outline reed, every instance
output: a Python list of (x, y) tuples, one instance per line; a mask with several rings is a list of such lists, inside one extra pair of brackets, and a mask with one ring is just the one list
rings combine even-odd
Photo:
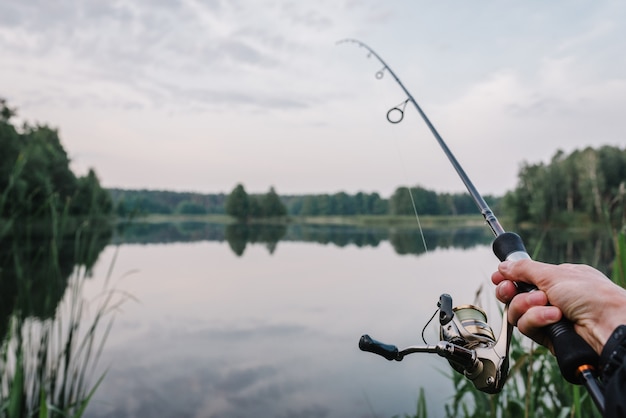
[[(73, 227), (77, 222), (69, 217), (67, 211), (57, 212), (51, 201), (49, 215), (45, 222), (5, 217), (0, 237), (4, 248), (0, 252), (0, 283), (3, 289), (2, 303), (10, 308), (0, 327), (0, 418), (33, 417), (82, 417), (94, 393), (104, 378), (106, 373), (95, 374), (99, 358), (112, 325), (113, 313), (123, 300), (113, 289), (104, 288), (98, 298), (89, 302), (83, 295), (84, 284), (98, 255), (109, 239), (84, 218), (77, 229)], [(0, 209), (3, 202), (0, 197)]]

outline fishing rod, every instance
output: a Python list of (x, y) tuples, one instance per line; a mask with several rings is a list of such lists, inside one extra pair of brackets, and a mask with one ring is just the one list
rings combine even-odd
[[(438, 302), (440, 328), (439, 335), (441, 340), (437, 345), (413, 346), (400, 350), (395, 346), (379, 342), (364, 334), (359, 341), (359, 349), (380, 355), (389, 360), (401, 361), (406, 355), (414, 353), (435, 353), (447, 359), (453, 369), (469, 378), (478, 390), (493, 394), (500, 392), (508, 376), (509, 350), (513, 326), (507, 322), (508, 304), (504, 306), (501, 330), (497, 340), (488, 324), (486, 314), (478, 306), (466, 305), (452, 308), (452, 298), (447, 294), (442, 294)], [(495, 237), (491, 248), (500, 261), (530, 259), (520, 235), (505, 231), (454, 155), (409, 91), (388, 64), (369, 46), (357, 39), (345, 39), (337, 43), (352, 43), (366, 49), (369, 57), (375, 57), (383, 66), (375, 75), (377, 79), (382, 79), (386, 70), (406, 94), (407, 100), (386, 112), (389, 123), (398, 123), (402, 121), (407, 102), (411, 103), (424, 121), (461, 179)], [(564, 318), (557, 323), (546, 327), (562, 375), (568, 382), (585, 386), (598, 409), (604, 414), (604, 393), (596, 374), (599, 356), (574, 329), (571, 322)], [(521, 282), (516, 282), (517, 290), (524, 293), (536, 290), (535, 286)]]

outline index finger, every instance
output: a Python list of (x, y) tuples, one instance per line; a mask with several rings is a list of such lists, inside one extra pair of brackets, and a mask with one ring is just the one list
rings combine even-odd
[(492, 280), (497, 280), (501, 281), (505, 279), (517, 282), (523, 282), (531, 284), (541, 288), (547, 273), (551, 266), (547, 264), (528, 259), (524, 259), (522, 260), (501, 262), (498, 266), (498, 274), (492, 275)]

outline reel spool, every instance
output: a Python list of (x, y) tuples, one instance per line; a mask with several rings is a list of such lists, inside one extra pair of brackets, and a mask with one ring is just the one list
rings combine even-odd
[(500, 392), (508, 375), (508, 354), (512, 328), (506, 320), (507, 308), (504, 309), (501, 332), (497, 339), (487, 321), (487, 315), (481, 308), (474, 305), (463, 305), (452, 308), (452, 297), (447, 294), (442, 294), (438, 302), (440, 327), (439, 332), (440, 341), (435, 345), (411, 346), (399, 351), (396, 346), (382, 343), (373, 339), (368, 335), (362, 335), (358, 347), (363, 351), (371, 352), (382, 356), (389, 360), (401, 361), (406, 355), (414, 353), (435, 353), (447, 359), (452, 368), (472, 381), (477, 389), (492, 394)]
[(453, 312), (458, 319), (461, 325), (460, 329), (454, 322), (448, 323), (447, 327), (442, 326), (440, 330), (440, 339), (452, 342), (461, 338), (461, 345), (467, 348), (472, 348), (484, 340), (482, 339), (487, 339), (489, 344), (496, 341), (492, 328), (488, 325), (486, 313), (481, 308), (474, 305), (463, 305), (453, 308)]

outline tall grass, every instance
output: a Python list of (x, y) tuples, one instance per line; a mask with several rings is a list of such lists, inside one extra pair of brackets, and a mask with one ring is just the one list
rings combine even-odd
[[(104, 245), (103, 238), (88, 220), (83, 219), (79, 227), (75, 229), (76, 220), (69, 218), (66, 211), (59, 213), (54, 210), (54, 205), (50, 203), (50, 212), (44, 223), (15, 218), (0, 218), (5, 226), (1, 231), (0, 238), (2, 245), (0, 271), (0, 283), (5, 291), (0, 297), (0, 302), (11, 308), (7, 319), (0, 318), (6, 326), (0, 327), (2, 340), (0, 347), (0, 418), (34, 417), (83, 417), (90, 400), (105, 376), (95, 374), (97, 364), (112, 323), (114, 309), (124, 300), (115, 292), (105, 287), (98, 299), (88, 302), (83, 296), (83, 284)], [(0, 197), (0, 209), (4, 201)], [(71, 239), (68, 244), (68, 231)]]
[(97, 309), (95, 316), (83, 331), (87, 306), (80, 296), (80, 280), (76, 279), (67, 299), (63, 301), (55, 318), (42, 321), (37, 319), (23, 317), (18, 314), (13, 316), (9, 331), (0, 351), (1, 384), (0, 389), (0, 417), (50, 417), (63, 416), (78, 417), (82, 416), (94, 392), (104, 377), (100, 376), (94, 384), (90, 380), (111, 324), (109, 321), (103, 336), (98, 337), (97, 330), (105, 319), (108, 310), (107, 305), (111, 300), (108, 296)]
[(617, 284), (622, 287), (626, 287), (626, 227), (625, 227), (615, 235), (615, 249), (616, 255), (611, 274), (611, 279)]

